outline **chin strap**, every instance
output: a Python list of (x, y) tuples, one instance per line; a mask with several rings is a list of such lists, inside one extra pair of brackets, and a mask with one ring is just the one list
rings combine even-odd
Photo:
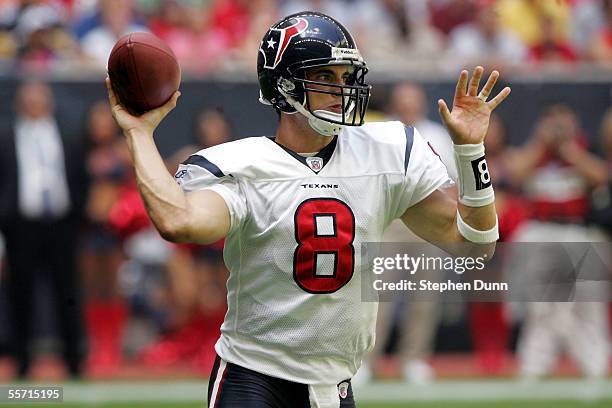
[[(343, 127), (343, 125), (332, 123), (316, 117), (304, 107), (304, 106), (289, 95), (279, 86), (279, 91), (285, 98), (290, 105), (303, 115), (308, 118), (309, 125), (318, 133), (324, 136), (330, 137), (339, 134)], [(337, 116), (337, 120), (341, 120), (341, 114), (338, 114), (322, 110), (318, 110), (317, 113), (321, 113), (328, 116), (332, 115)]]

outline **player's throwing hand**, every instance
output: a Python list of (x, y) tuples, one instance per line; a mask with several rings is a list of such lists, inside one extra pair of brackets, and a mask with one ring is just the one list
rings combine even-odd
[(122, 129), (124, 133), (135, 132), (152, 135), (154, 130), (168, 113), (176, 106), (177, 100), (180, 95), (179, 91), (175, 92), (169, 101), (160, 107), (149, 111), (138, 117), (130, 114), (119, 102), (111, 86), (110, 78), (106, 77), (105, 81), (108, 93), (109, 101), (112, 111), (113, 116), (118, 124)]
[(482, 66), (477, 66), (468, 85), (468, 70), (462, 70), (457, 83), (453, 101), (452, 111), (450, 112), (443, 98), (438, 100), (439, 113), (455, 144), (478, 144), (483, 142), (487, 132), (491, 113), (511, 92), (510, 88), (506, 87), (491, 100), (487, 101), (499, 76), (499, 71), (493, 70), (482, 90), (478, 94), (479, 83), (484, 70)]

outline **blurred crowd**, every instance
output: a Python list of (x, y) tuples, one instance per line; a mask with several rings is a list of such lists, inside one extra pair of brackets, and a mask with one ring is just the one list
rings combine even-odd
[(0, 71), (83, 72), (104, 70), (109, 53), (117, 39), (132, 31), (150, 31), (168, 43), (178, 58), (185, 72), (194, 75), (219, 74), (238, 71), (254, 72), (256, 51), (265, 29), (281, 16), (306, 9), (322, 11), (336, 17), (350, 29), (371, 66), (380, 69), (409, 69), (427, 71), (433, 70), (454, 72), (459, 66), (472, 66), (476, 62), (510, 71), (528, 72), (541, 69), (573, 72), (580, 63), (604, 70), (612, 68), (612, 0), (151, 0), (0, 0)]
[[(62, 355), (69, 375), (110, 376), (117, 374), (128, 360), (146, 368), (183, 367), (208, 375), (214, 358), (213, 349), (225, 311), (225, 283), (228, 273), (222, 259), (223, 241), (207, 246), (169, 244), (161, 238), (151, 224), (138, 192), (126, 143), (112, 117), (108, 103), (103, 99), (91, 105), (81, 135), (67, 143), (62, 119), (56, 115), (53, 91), (46, 83), (33, 81), (20, 84), (15, 97), (15, 114), (6, 134), (0, 135), (0, 227), (5, 243), (4, 257), (0, 249), (0, 311), (6, 318), (1, 325), (10, 335), (0, 338), (0, 351), (8, 352), (16, 362), (16, 376), (31, 375), (32, 362), (45, 351)], [(506, 143), (514, 127), (494, 114), (485, 143), (491, 176), (494, 181), (502, 242), (608, 242), (612, 232), (612, 108), (602, 117), (599, 134), (587, 137), (572, 106), (560, 101), (544, 106), (532, 132), (519, 147)], [(515, 351), (521, 375), (538, 378), (551, 372), (560, 353), (569, 352), (584, 375), (595, 379), (606, 375), (610, 363), (610, 336), (608, 303), (527, 304), (520, 314), (513, 316), (509, 304), (491, 302), (454, 306), (451, 315), (465, 322), (471, 333), (471, 348), (482, 374), (504, 374)], [(392, 302), (380, 305), (377, 348), (360, 373), (361, 377), (401, 375), (416, 383), (431, 381), (436, 375), (429, 362), (438, 340), (443, 304), (436, 302), (411, 302), (403, 295)], [(417, 83), (399, 83), (392, 88), (387, 105), (369, 113), (369, 119), (397, 119), (417, 127), (446, 165), (452, 178), (457, 179), (450, 140), (442, 125), (427, 118), (427, 95)], [(165, 160), (172, 174), (180, 162), (198, 150), (233, 140), (232, 124), (220, 109), (203, 109), (194, 119), (192, 142)], [(49, 350), (34, 341), (42, 318), (56, 315), (56, 345)], [(418, 240), (399, 222), (388, 229), (384, 241)], [(44, 313), (35, 310), (37, 282), (44, 282), (50, 295)], [(519, 345), (514, 344), (512, 333), (520, 326)], [(543, 254), (542, 260), (554, 260), (554, 254)], [(447, 345), (456, 346), (456, 331)], [(600, 140), (600, 146), (589, 145), (588, 140)], [(555, 265), (538, 265), (544, 269)]]
[[(64, 121), (55, 114), (55, 98), (50, 86), (42, 82), (32, 81), (20, 85), (15, 97), (15, 113), (6, 132), (0, 132), (0, 166), (2, 173), (0, 180), (0, 278), (0, 312), (5, 318), (1, 327), (0, 351), (8, 352), (16, 362), (15, 375), (21, 378), (31, 374), (32, 362), (47, 353), (62, 355), (68, 375), (112, 375), (120, 369), (126, 355), (147, 366), (162, 367), (184, 363), (197, 372), (209, 373), (214, 359), (214, 347), (225, 312), (225, 284), (227, 272), (222, 259), (223, 241), (207, 246), (169, 244), (161, 238), (150, 222), (138, 191), (127, 145), (114, 120), (107, 100), (100, 100), (89, 107), (82, 134), (72, 140), (64, 134)], [(174, 173), (180, 162), (200, 149), (232, 140), (231, 129), (221, 110), (203, 110), (195, 119), (193, 142), (167, 159), (169, 172)], [(57, 340), (47, 347), (37, 347), (35, 340), (49, 335)], [(57, 323), (51, 334), (39, 332), (48, 318)], [(46, 296), (36, 296), (41, 285)]]

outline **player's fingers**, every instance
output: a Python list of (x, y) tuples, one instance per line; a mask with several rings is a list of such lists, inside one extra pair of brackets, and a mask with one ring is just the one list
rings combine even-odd
[(170, 99), (162, 106), (148, 112), (143, 115), (143, 118), (149, 122), (154, 123), (156, 127), (156, 125), (163, 120), (168, 113), (173, 110), (176, 105), (177, 100), (181, 93), (177, 90)]
[(445, 124), (450, 123), (451, 118), (450, 117), (450, 112), (444, 100), (439, 98), (438, 103), (438, 107), (439, 113), (442, 119)]
[(111, 82), (109, 77), (107, 76), (105, 80), (105, 82), (107, 89), (109, 100), (109, 102), (111, 106), (112, 109), (116, 106), (120, 105), (117, 100), (116, 96), (112, 88)]
[(461, 72), (456, 86), (455, 99), (457, 99), (466, 95), (466, 92), (468, 73), (466, 70), (462, 70)]
[(180, 95), (181, 95), (180, 91), (176, 91), (168, 101), (162, 107), (162, 111), (166, 114), (168, 113), (176, 107), (177, 101)]
[(489, 96), (499, 77), (499, 72), (495, 70), (490, 74), (490, 75), (482, 90), (481, 91), (478, 96), (482, 98), (485, 102)]
[(472, 77), (469, 83), (468, 94), (470, 96), (477, 96), (479, 84), (484, 70), (485, 69), (481, 66), (477, 66), (474, 70)]
[(171, 100), (173, 103), (173, 109), (177, 104), (177, 102), (180, 96), (181, 96), (181, 92), (180, 91), (176, 91), (171, 99)]
[(488, 101), (488, 106), (493, 110), (500, 104), (504, 101), (511, 92), (511, 88), (510, 87), (506, 87), (498, 94), (489, 102)]

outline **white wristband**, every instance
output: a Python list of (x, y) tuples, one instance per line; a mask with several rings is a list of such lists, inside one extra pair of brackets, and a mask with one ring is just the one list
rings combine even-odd
[(459, 233), (467, 240), (474, 243), (483, 244), (487, 244), (495, 242), (499, 239), (498, 224), (497, 214), (496, 219), (495, 226), (489, 230), (485, 231), (477, 230), (465, 223), (461, 216), (458, 210), (457, 213), (457, 225)]
[(458, 175), (459, 201), (463, 204), (470, 207), (481, 207), (493, 203), (495, 199), (489, 171), (485, 157), (485, 151), (483, 143), (477, 144), (454, 145), (454, 153)]

